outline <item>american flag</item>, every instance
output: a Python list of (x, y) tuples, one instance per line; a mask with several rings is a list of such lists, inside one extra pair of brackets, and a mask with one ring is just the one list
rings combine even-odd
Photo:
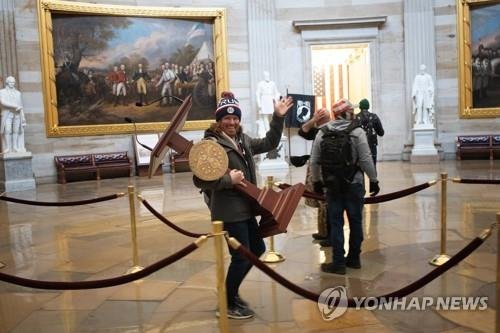
[(313, 94), (317, 96), (324, 96), (325, 94), (325, 75), (322, 67), (320, 66), (315, 66), (313, 69)]

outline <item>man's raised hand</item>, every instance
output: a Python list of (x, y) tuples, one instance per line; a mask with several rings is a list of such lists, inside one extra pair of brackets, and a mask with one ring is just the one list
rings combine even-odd
[(293, 99), (289, 96), (287, 97), (282, 97), (278, 102), (274, 101), (274, 112), (278, 115), (282, 117), (286, 115), (287, 111), (293, 106)]

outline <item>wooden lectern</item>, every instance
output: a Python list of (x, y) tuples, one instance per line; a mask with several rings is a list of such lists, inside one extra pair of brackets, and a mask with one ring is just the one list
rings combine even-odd
[[(244, 194), (254, 201), (259, 207), (261, 218), (259, 225), (259, 231), (262, 237), (267, 237), (286, 232), (287, 227), (305, 189), (305, 185), (301, 183), (296, 184), (280, 192), (276, 192), (269, 188), (260, 189), (253, 183), (243, 180), (245, 186), (239, 185), (235, 185), (236, 189)], [(190, 94), (184, 101), (174, 116), (171, 122), (152, 151), (150, 163), (149, 176), (152, 176), (163, 160), (169, 148), (173, 149), (178, 153), (188, 157), (193, 146), (193, 142), (186, 139), (178, 133), (182, 127), (187, 117), (187, 115), (192, 105), (192, 98)]]

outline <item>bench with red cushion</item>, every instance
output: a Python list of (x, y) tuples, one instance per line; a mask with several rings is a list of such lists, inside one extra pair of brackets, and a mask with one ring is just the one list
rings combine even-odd
[(467, 159), (491, 159), (500, 158), (500, 135), (464, 135), (457, 137), (456, 145), (457, 149), (456, 152), (458, 160)]
[(116, 174), (117, 172), (126, 173), (127, 176), (132, 176), (133, 171), (132, 164), (127, 152), (114, 152), (112, 153), (99, 153), (74, 155), (54, 156), (54, 160), (57, 168), (57, 182), (63, 184), (67, 182), (69, 178), (76, 178), (72, 175), (80, 176), (75, 179), (79, 180), (85, 176), (92, 176), (99, 180), (104, 172), (106, 174)]

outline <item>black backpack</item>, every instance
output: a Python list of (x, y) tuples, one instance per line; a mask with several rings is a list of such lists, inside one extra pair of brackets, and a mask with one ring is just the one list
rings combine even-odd
[(359, 120), (361, 128), (362, 127), (366, 134), (367, 140), (369, 145), (372, 146), (377, 144), (377, 134), (374, 128), (373, 124), (375, 117), (376, 116), (371, 113), (367, 112), (361, 112), (360, 115)]
[(352, 181), (357, 170), (358, 170), (357, 161), (353, 161), (351, 143), (350, 132), (359, 126), (358, 121), (353, 121), (346, 129), (341, 131), (328, 129), (326, 126), (322, 128), (323, 134), (322, 140), (320, 146), (320, 162), (322, 173), (323, 181), (328, 190), (334, 193), (347, 192), (348, 186)]

